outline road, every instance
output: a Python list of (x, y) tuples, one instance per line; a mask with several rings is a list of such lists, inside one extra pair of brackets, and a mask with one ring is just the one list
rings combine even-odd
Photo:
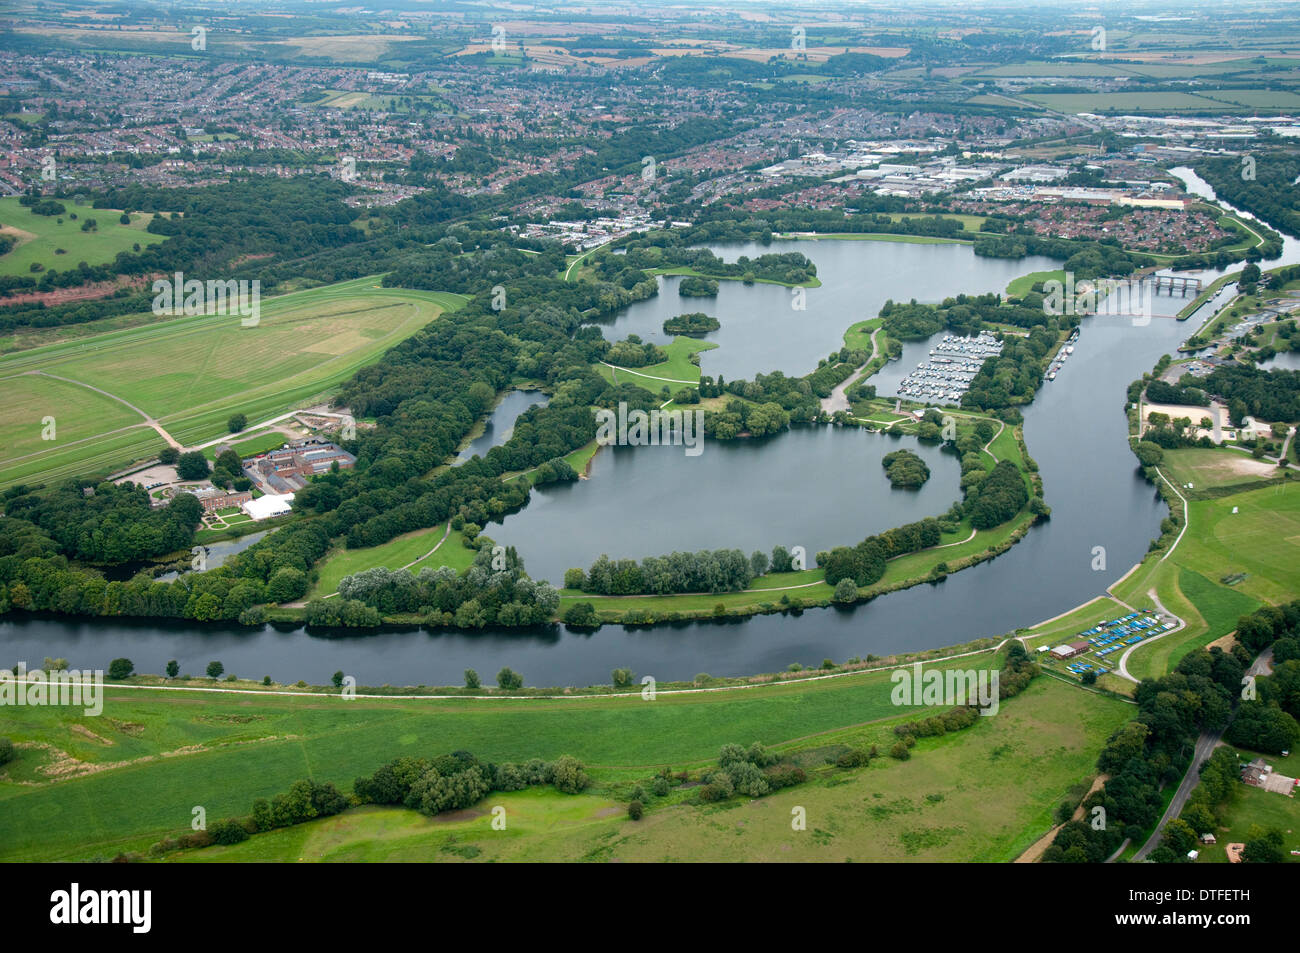
[[(1127, 666), (1128, 659), (1137, 649), (1149, 645), (1163, 637), (1173, 634), (1185, 628), (1186, 622), (1166, 609), (1160, 601), (1155, 589), (1148, 590), (1148, 596), (1162, 614), (1167, 616), (1176, 621), (1175, 628), (1136, 643), (1128, 648), (1120, 657), (1115, 674), (1131, 682), (1137, 683), (1141, 681), (1129, 673)], [(1131, 611), (1136, 611), (1122, 602)]]
[[(1220, 744), (1226, 727), (1213, 732), (1202, 733), (1197, 741), (1193, 758), (1172, 800), (1151, 836), (1134, 855), (1134, 862), (1141, 862), (1160, 844), (1164, 827), (1171, 819), (1179, 816), (1187, 800), (1199, 782), (1200, 769)], [(1268, 674), (1271, 670), (1272, 647), (1260, 654), (1248, 669), (1246, 674), (1257, 676)]]
[(857, 368), (845, 381), (835, 387), (829, 396), (821, 401), (821, 408), (825, 413), (832, 414), (840, 410), (846, 411), (850, 409), (850, 403), (846, 394), (848, 388), (857, 382), (862, 371), (874, 359), (878, 352), (877, 336), (882, 329), (878, 326), (872, 333), (870, 339), (872, 351), (867, 361), (862, 367)]

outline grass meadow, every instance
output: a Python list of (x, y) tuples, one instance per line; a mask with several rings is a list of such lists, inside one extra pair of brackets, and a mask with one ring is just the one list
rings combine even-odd
[[(61, 708), (6, 709), (0, 731), (24, 746), (0, 776), (0, 859), (84, 859), (146, 848), (160, 837), (188, 829), (192, 806), (203, 805), (210, 819), (247, 813), (253, 798), (275, 794), (306, 775), (350, 791), (354, 778), (395, 757), (466, 749), (494, 762), (573, 754), (585, 762), (594, 782), (588, 794), (576, 798), (540, 791), (494, 796), (480, 808), (500, 802), (520, 821), (514, 836), (479, 845), (486, 858), (606, 858), (611, 837), (620, 858), (705, 857), (736, 849), (747, 859), (790, 859), (811, 850), (828, 859), (1010, 859), (1050, 827), (1050, 813), (1069, 788), (1089, 776), (1096, 750), (1112, 729), (1131, 715), (1131, 706), (1045, 678), (964, 733), (919, 742), (909, 763), (883, 758), (864, 770), (844, 771), (824, 765), (846, 745), (892, 744), (892, 723), (912, 710), (893, 705), (888, 673), (867, 673), (811, 682), (692, 694), (558, 699), (361, 699), (163, 692), (109, 688), (100, 719)], [(254, 839), (234, 849), (193, 854), (198, 859), (430, 859), (448, 840), (489, 834), (485, 820), (428, 820), (412, 812), (365, 810)], [(651, 807), (643, 828), (629, 823), (617, 802), (621, 793), (665, 766), (696, 769), (712, 763), (722, 743), (757, 741), (778, 747), (805, 764), (812, 782), (757, 801), (709, 807), (675, 803), (682, 791)], [(810, 820), (801, 840), (788, 840), (790, 804), (806, 805)], [(979, 668), (997, 663), (987, 655), (942, 665)]]
[[(29, 208), (20, 205), (17, 197), (0, 198), (0, 234), (8, 234), (19, 239), (18, 244), (0, 259), (0, 275), (40, 277), (30, 266), (38, 263), (45, 270), (55, 269), (62, 271), (75, 268), (81, 261), (93, 266), (110, 262), (121, 252), (130, 252), (137, 243), (143, 247), (161, 242), (164, 237), (145, 231), (153, 213), (131, 213), (129, 226), (120, 223), (121, 210), (99, 209), (67, 199), (58, 199), (68, 211), (62, 216), (34, 215)], [(83, 221), (93, 218), (97, 222), (97, 230), (82, 232)]]
[[(238, 316), (199, 315), (158, 321), (90, 338), (78, 339), (0, 356), (0, 402), (24, 408), (25, 416), (14, 415), (0, 467), (0, 485), (74, 475), (93, 467), (101, 473), (145, 455), (162, 444), (155, 432), (143, 429), (126, 442), (95, 437), (144, 420), (128, 404), (155, 418), (176, 439), (187, 446), (224, 435), (229, 415), (243, 412), (252, 424), (325, 396), (330, 389), (441, 314), (464, 301), (457, 295), (380, 288), (377, 278), (366, 278), (265, 300), (258, 326), (243, 327)], [(60, 422), (58, 441), (42, 440), (39, 421), (48, 414)], [(33, 375), (52, 375), (73, 382), (54, 388)]]

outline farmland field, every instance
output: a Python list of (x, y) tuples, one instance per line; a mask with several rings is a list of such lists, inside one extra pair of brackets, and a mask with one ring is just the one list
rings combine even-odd
[[(237, 315), (180, 317), (97, 336), (6, 355), (0, 359), (0, 400), (24, 409), (0, 461), (0, 486), (42, 475), (66, 475), (91, 467), (101, 472), (140, 457), (133, 444), (130, 454), (91, 436), (143, 422), (142, 413), (154, 418), (178, 441), (186, 446), (223, 435), (229, 415), (243, 412), (252, 424), (325, 395), (330, 388), (445, 311), (460, 306), (460, 296), (381, 288), (373, 277), (273, 298), (263, 303), (260, 324), (243, 328)], [(39, 421), (48, 414), (59, 420), (58, 440), (42, 442)], [(161, 441), (153, 430), (139, 428), (137, 442)], [(32, 398), (34, 379), (45, 392)]]

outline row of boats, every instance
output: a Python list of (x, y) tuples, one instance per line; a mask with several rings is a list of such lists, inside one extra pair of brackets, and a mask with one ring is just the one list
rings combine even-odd
[(1079, 338), (1079, 329), (1075, 328), (1067, 340), (1062, 345), (1053, 359), (1044, 375), (1044, 379), (1050, 381), (1055, 380), (1057, 374), (1063, 367), (1065, 362), (1074, 352), (1074, 342)]

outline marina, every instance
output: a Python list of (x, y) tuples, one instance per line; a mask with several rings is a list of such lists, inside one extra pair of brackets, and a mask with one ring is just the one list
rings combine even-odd
[(897, 392), (900, 396), (929, 403), (958, 403), (987, 359), (1001, 353), (1003, 344), (991, 334), (985, 332), (973, 338), (947, 334), (929, 353), (929, 360), (921, 362), (916, 369), (900, 381)]

